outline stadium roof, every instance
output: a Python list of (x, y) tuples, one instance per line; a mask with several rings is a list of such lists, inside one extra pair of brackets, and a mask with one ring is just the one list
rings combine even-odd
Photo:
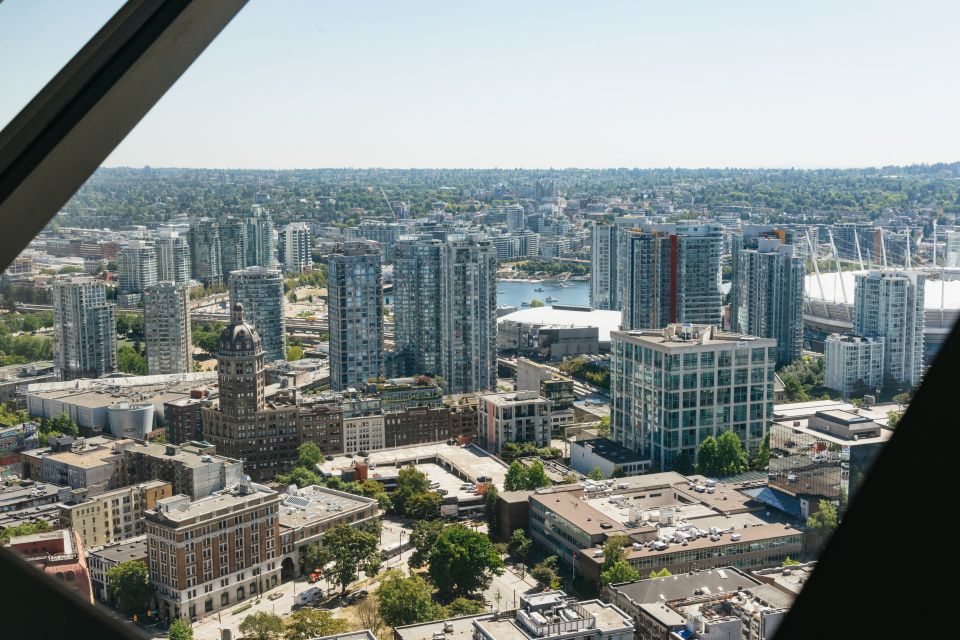
[(508, 321), (534, 325), (543, 325), (578, 327), (597, 327), (599, 331), (599, 342), (606, 342), (610, 341), (610, 332), (619, 330), (621, 315), (620, 311), (600, 310), (590, 310), (580, 311), (568, 309), (558, 309), (551, 307), (545, 306), (522, 309), (504, 316), (498, 319), (498, 323)]

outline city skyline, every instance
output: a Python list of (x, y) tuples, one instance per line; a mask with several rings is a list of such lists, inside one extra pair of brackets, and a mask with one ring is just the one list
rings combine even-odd
[[(492, 4), (481, 8), (421, 3), (393, 6), (383, 3), (319, 5), (305, 2), (270, 3), (252, 0), (104, 164), (108, 166), (181, 166), (247, 168), (364, 167), (855, 167), (955, 160), (960, 130), (949, 125), (960, 90), (950, 82), (952, 33), (960, 8), (946, 3), (808, 3), (800, 7), (776, 7), (754, 2), (686, 7), (614, 2), (598, 6), (567, 3)], [(8, 0), (0, 5), (0, 57), (31, 61), (0, 73), (5, 90), (0, 100), (0, 122), (7, 122), (122, 3), (112, 0), (77, 5), (54, 1)], [(908, 91), (888, 89), (907, 82)]]

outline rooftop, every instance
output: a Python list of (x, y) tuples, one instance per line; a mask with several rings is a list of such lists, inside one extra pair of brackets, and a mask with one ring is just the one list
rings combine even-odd
[(783, 591), (798, 595), (805, 585), (816, 566), (816, 560), (802, 564), (784, 567), (778, 567), (756, 571), (754, 573), (758, 580), (775, 586)]
[(600, 310), (591, 310), (579, 311), (568, 309), (561, 309), (544, 306), (523, 309), (503, 316), (497, 320), (498, 324), (505, 322), (514, 322), (523, 324), (574, 327), (594, 327), (598, 328), (600, 342), (609, 342), (612, 332), (619, 329), (621, 321), (621, 315), (619, 311)]
[(445, 640), (471, 640), (474, 632), (474, 621), (490, 618), (494, 615), (490, 613), (484, 613), (470, 616), (465, 616), (423, 623), (400, 626), (394, 628), (394, 635), (400, 640), (431, 640), (436, 635), (443, 634)]
[(549, 402), (547, 399), (541, 397), (538, 391), (513, 391), (509, 392), (485, 394), (480, 397), (485, 401), (498, 406), (510, 406), (516, 404), (529, 404), (534, 403), (545, 404)]
[(884, 428), (880, 428), (880, 435), (875, 437), (860, 437), (856, 440), (832, 434), (809, 426), (809, 419), (805, 418), (797, 420), (775, 420), (774, 424), (793, 429), (798, 432), (812, 436), (827, 442), (845, 447), (854, 446), (860, 446), (887, 442), (892, 437), (893, 433), (892, 429)]
[(640, 344), (648, 346), (661, 346), (678, 349), (705, 346), (733, 346), (748, 345), (761, 347), (776, 346), (776, 340), (767, 338), (760, 338), (740, 333), (732, 333), (720, 331), (715, 327), (707, 325), (692, 325), (672, 324), (662, 329), (648, 330), (616, 331), (611, 335), (616, 339), (636, 344)]
[(176, 526), (189, 523), (188, 521), (199, 521), (209, 519), (222, 510), (224, 514), (231, 513), (264, 503), (280, 501), (280, 495), (260, 485), (254, 485), (247, 489), (240, 484), (192, 502), (189, 497), (181, 494), (158, 501), (154, 509), (146, 512), (147, 518), (156, 522)]
[(698, 590), (703, 594), (713, 594), (734, 592), (749, 587), (760, 585), (760, 581), (733, 567), (718, 568), (659, 578), (647, 579), (613, 585), (609, 587), (638, 604), (665, 602), (694, 596)]
[(148, 553), (148, 548), (146, 535), (142, 535), (124, 541), (102, 547), (100, 549), (89, 551), (88, 555), (96, 555), (111, 563), (116, 564), (131, 560), (138, 560), (146, 558)]
[(617, 464), (640, 462), (648, 459), (608, 438), (599, 437), (597, 438), (574, 441), (576, 446), (584, 446), (592, 449), (593, 453)]
[(633, 630), (633, 623), (629, 616), (613, 605), (594, 600), (577, 602), (561, 591), (547, 591), (539, 593), (521, 595), (521, 606), (514, 615), (502, 615), (476, 621), (474, 625), (482, 636), (496, 640), (522, 640), (579, 635), (589, 632), (591, 636), (600, 635), (609, 635), (619, 630)]
[(331, 517), (337, 517), (344, 512), (360, 509), (364, 509), (377, 502), (376, 500), (314, 485), (296, 490), (295, 494), (285, 494), (279, 510), (279, 520), (281, 527), (294, 529), (313, 524)]

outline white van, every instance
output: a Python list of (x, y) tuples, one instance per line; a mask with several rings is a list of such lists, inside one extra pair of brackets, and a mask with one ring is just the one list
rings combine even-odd
[(296, 596), (296, 604), (302, 606), (310, 603), (318, 599), (322, 595), (322, 590), (318, 587), (312, 587), (300, 592)]

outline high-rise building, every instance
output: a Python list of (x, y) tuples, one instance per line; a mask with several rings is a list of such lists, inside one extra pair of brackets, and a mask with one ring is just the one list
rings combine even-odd
[(247, 259), (246, 266), (260, 266), (270, 268), (275, 268), (276, 264), (273, 221), (269, 213), (258, 205), (254, 205), (251, 216), (247, 220)]
[(853, 317), (853, 332), (856, 336), (873, 338), (884, 337), (883, 371), (885, 384), (917, 386), (920, 382), (923, 363), (924, 297), (925, 275), (912, 271), (872, 271), (856, 274)]
[(227, 278), (232, 271), (246, 268), (248, 260), (248, 228), (247, 221), (231, 217), (220, 221), (219, 228), (221, 251), (221, 264), (223, 277)]
[(311, 241), (310, 230), (306, 223), (299, 222), (289, 224), (284, 228), (283, 235), (284, 239), (283, 256), (284, 269), (289, 272), (300, 273), (309, 270), (312, 266)]
[(158, 275), (158, 263), (156, 250), (154, 246), (141, 240), (134, 240), (126, 247), (120, 251), (117, 262), (119, 285), (119, 292), (125, 294), (140, 294), (148, 287), (156, 284)]
[(778, 344), (777, 365), (783, 366), (799, 358), (802, 350), (803, 328), (802, 308), (805, 267), (804, 261), (796, 254), (789, 232), (770, 226), (748, 225), (733, 239), (731, 304), (730, 309), (731, 329), (735, 332), (776, 339)]
[(338, 245), (328, 258), (328, 292), (329, 352), (331, 389), (337, 391), (362, 385), (372, 378), (381, 378), (384, 374), (383, 335), (383, 306), (381, 253), (376, 244), (364, 241), (350, 241)]
[(365, 220), (360, 223), (355, 232), (351, 231), (357, 238), (361, 238), (373, 241), (377, 243), (382, 253), (383, 263), (388, 264), (392, 263), (395, 244), (402, 232), (402, 226), (394, 222), (385, 222), (373, 220)]
[(192, 339), (189, 306), (189, 285), (165, 281), (145, 289), (144, 297), (144, 336), (146, 349), (148, 373), (152, 375), (161, 374), (187, 373), (192, 371)]
[(776, 340), (722, 332), (712, 326), (671, 324), (661, 330), (611, 332), (611, 439), (632, 450), (651, 458), (654, 467), (668, 471), (683, 459), (692, 464), (703, 439), (728, 431), (734, 432), (748, 451), (757, 451), (764, 437), (773, 412)]
[(450, 236), (443, 248), (441, 271), (441, 369), (445, 392), (449, 394), (466, 393), (496, 389), (496, 288), (497, 258), (495, 249), (490, 241), (475, 235)]
[(602, 222), (594, 222), (591, 227), (591, 262), (590, 303), (592, 309), (613, 310), (620, 310), (619, 281), (618, 275), (620, 266), (618, 247), (618, 226)]
[(180, 284), (189, 282), (192, 274), (191, 255), (188, 238), (175, 231), (162, 231), (156, 243), (158, 272), (158, 281), (170, 281)]
[(284, 294), (282, 274), (279, 270), (256, 266), (234, 271), (229, 274), (229, 293), (231, 306), (242, 303), (247, 322), (254, 326), (262, 341), (266, 361), (271, 362), (286, 359), (286, 331), (284, 313)]
[(484, 394), (479, 396), (478, 414), (480, 428), (479, 433), (481, 446), (489, 451), (499, 454), (507, 442), (521, 442), (532, 443), (539, 447), (550, 447), (551, 429), (551, 403), (536, 391), (518, 391), (513, 392)]
[(714, 224), (657, 224), (627, 231), (624, 255), (618, 258), (624, 263), (622, 287), (622, 326), (625, 330), (636, 329), (658, 329), (673, 323), (692, 323), (720, 326), (723, 295), (720, 286), (721, 272), (720, 263), (723, 246), (723, 228)]
[(538, 203), (543, 201), (556, 199), (557, 195), (557, 189), (556, 182), (554, 179), (543, 177), (539, 177), (534, 184), (534, 198)]
[(221, 252), (222, 248), (218, 223), (208, 218), (202, 218), (192, 222), (190, 238), (191, 242), (192, 274), (194, 278), (206, 287), (216, 286), (223, 283)]
[(944, 233), (945, 237), (944, 244), (945, 244), (944, 251), (943, 266), (950, 268), (960, 267), (960, 230), (949, 230)]
[(845, 395), (858, 392), (873, 393), (883, 384), (884, 337), (864, 338), (835, 334), (831, 334), (824, 342), (824, 386)]
[(296, 457), (296, 451), (299, 443), (296, 405), (267, 406), (265, 400), (264, 347), (256, 329), (244, 320), (244, 305), (235, 301), (232, 305), (232, 321), (221, 334), (217, 356), (219, 395), (219, 406), (202, 408), (204, 439), (215, 446), (219, 454), (244, 460), (244, 470), (256, 479), (272, 479), (277, 473), (285, 471)]
[(396, 245), (394, 260), (394, 295), (395, 341), (399, 375), (406, 376), (418, 374), (432, 375), (441, 372), (441, 267), (444, 241), (426, 236), (401, 236)]
[(54, 326), (54, 338), (53, 351), (55, 372), (64, 380), (77, 378), (100, 377), (117, 371), (117, 338), (115, 305), (106, 303), (106, 291), (103, 283), (87, 277), (75, 277), (58, 281), (53, 286)]

